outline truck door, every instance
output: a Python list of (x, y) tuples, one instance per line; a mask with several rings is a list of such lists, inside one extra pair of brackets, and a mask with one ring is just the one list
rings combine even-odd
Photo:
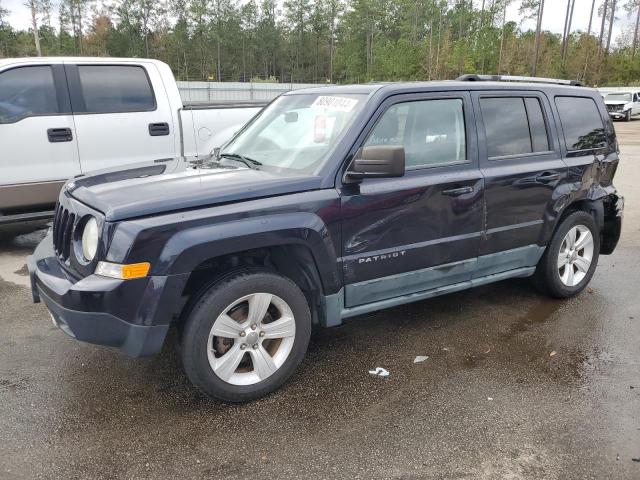
[(566, 181), (568, 168), (562, 158), (557, 136), (552, 134), (553, 120), (546, 96), (535, 91), (521, 92), (486, 92), (473, 93), (477, 115), (483, 120), (478, 125), (480, 152), (480, 168), (485, 178), (486, 232), (481, 245), (480, 256), (491, 260), (483, 273), (488, 274), (534, 266), (542, 252), (542, 245), (555, 216), (554, 201), (561, 196), (557, 190)]
[(469, 281), (476, 261), (482, 230), (482, 177), (478, 167), (474, 118), (469, 95), (466, 91), (395, 96), (382, 105), (377, 119), (361, 145), (403, 145), (406, 153), (406, 171), (404, 177), (384, 179), (365, 178), (360, 184), (342, 185), (343, 266), (345, 286), (345, 306), (349, 308)]
[(76, 136), (63, 66), (43, 63), (35, 65), (17, 65), (0, 72), (0, 144), (2, 148), (0, 187), (0, 209), (4, 211), (49, 205), (55, 203), (62, 183), (80, 172)]
[(127, 164), (174, 157), (176, 153), (174, 139), (176, 132), (170, 107), (159, 73), (153, 64), (78, 64), (65, 65), (69, 84), (73, 112), (77, 132), (79, 153), (83, 172)]

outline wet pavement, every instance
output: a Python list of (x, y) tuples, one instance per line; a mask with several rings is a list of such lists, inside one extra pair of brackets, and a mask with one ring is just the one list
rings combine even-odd
[[(24, 262), (43, 232), (35, 225), (0, 232), (0, 479), (73, 478), (257, 478), (534, 479), (640, 479), (640, 441), (640, 294), (640, 121), (627, 124), (616, 123), (624, 156), (615, 181), (627, 200), (623, 239), (614, 256), (603, 256), (589, 290), (569, 301), (552, 301), (536, 293), (525, 280), (513, 280), (355, 318), (339, 327), (315, 333), (306, 359), (290, 382), (268, 398), (239, 407), (204, 399), (186, 380), (171, 341), (161, 356), (133, 360), (109, 349), (73, 341), (53, 326), (43, 305), (31, 304)], [(388, 379), (370, 376), (367, 371), (379, 366), (390, 371)], [(413, 364), (416, 355), (428, 355), (427, 361)]]

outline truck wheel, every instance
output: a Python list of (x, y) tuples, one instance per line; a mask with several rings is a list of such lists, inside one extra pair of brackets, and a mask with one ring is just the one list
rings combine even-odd
[(626, 122), (630, 122), (631, 120), (631, 110), (627, 110), (625, 116), (625, 120)]
[(248, 270), (236, 273), (209, 287), (192, 308), (184, 327), (181, 345), (181, 356), (185, 371), (190, 380), (206, 395), (227, 402), (244, 402), (259, 398), (278, 388), (290, 377), (305, 355), (311, 332), (311, 317), (306, 298), (296, 284), (281, 275), (263, 270)]
[(596, 269), (600, 250), (600, 236), (593, 217), (585, 212), (579, 211), (569, 214), (559, 225), (537, 267), (533, 279), (535, 285), (543, 292), (557, 298), (566, 298), (576, 295), (584, 289), (591, 279)]

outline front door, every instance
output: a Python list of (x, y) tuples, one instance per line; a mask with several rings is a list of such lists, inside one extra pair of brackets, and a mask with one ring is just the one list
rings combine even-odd
[(55, 203), (62, 183), (80, 172), (76, 134), (70, 108), (65, 76), (62, 65), (44, 64), (25, 66), (19, 65), (0, 72), (0, 145), (2, 149), (0, 188), (0, 210), (5, 211), (18, 208), (27, 209)]
[(480, 166), (485, 179), (486, 223), (486, 233), (480, 249), (478, 276), (535, 266), (542, 252), (544, 243), (545, 227), (554, 216), (554, 203), (556, 187), (562, 184), (567, 175), (567, 167), (562, 158), (557, 136), (551, 134), (555, 125), (545, 96), (531, 91), (521, 93), (515, 92), (474, 92), (474, 102), (478, 115), (483, 120), (479, 122), (480, 150)]
[(387, 100), (379, 109), (377, 120), (373, 120), (363, 145), (403, 145), (406, 153), (406, 173), (402, 178), (382, 179), (364, 179), (360, 184), (342, 185), (343, 239), (343, 263), (345, 287), (345, 304), (347, 308), (425, 291), (470, 280), (478, 251), (482, 227), (483, 181), (478, 168), (474, 119), (470, 96), (465, 91), (441, 94), (406, 95)]

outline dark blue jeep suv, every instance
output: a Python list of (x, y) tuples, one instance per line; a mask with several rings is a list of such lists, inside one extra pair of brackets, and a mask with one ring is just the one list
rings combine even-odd
[(562, 82), (498, 78), (491, 81), (471, 75), (457, 81), (330, 87), (294, 91), (276, 99), (210, 158), (178, 158), (80, 176), (68, 182), (59, 197), (53, 227), (29, 260), (34, 302), (44, 301), (59, 328), (79, 340), (117, 347), (134, 357), (159, 353), (171, 325), (179, 329), (180, 352), (187, 376), (206, 394), (232, 403), (255, 399), (276, 389), (291, 375), (305, 354), (313, 324), (331, 327), (352, 316), (510, 278), (531, 276), (536, 287), (555, 297), (570, 297), (582, 291), (593, 276), (600, 254), (612, 254), (620, 235), (623, 200), (611, 183), (619, 161), (615, 133), (601, 96), (594, 90)]

